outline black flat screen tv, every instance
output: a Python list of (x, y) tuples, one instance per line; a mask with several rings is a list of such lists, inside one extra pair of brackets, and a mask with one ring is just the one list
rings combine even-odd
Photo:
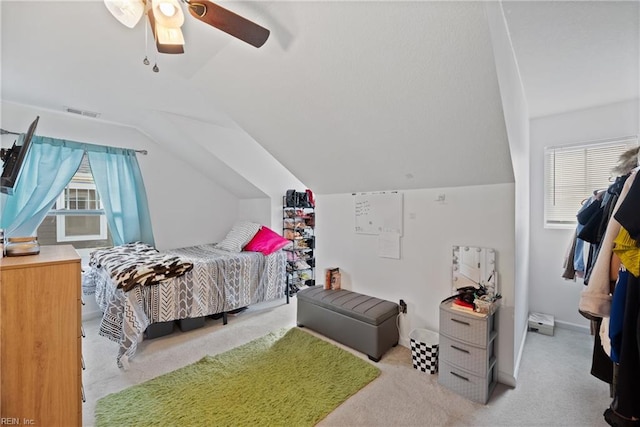
[(15, 142), (11, 148), (6, 150), (4, 149), (0, 150), (0, 158), (4, 163), (2, 173), (0, 177), (0, 192), (13, 196), (14, 187), (21, 172), (26, 155), (28, 151), (39, 120), (39, 116), (34, 120), (31, 124), (25, 134), (21, 134), (18, 141), (19, 145)]

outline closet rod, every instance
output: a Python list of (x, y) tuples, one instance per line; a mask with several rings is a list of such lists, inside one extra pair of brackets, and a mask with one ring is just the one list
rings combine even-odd
[[(15, 135), (20, 135), (20, 133), (18, 133), (10, 131), (3, 129), (0, 128), (0, 135), (10, 134)], [(147, 155), (149, 151), (145, 150), (133, 149), (136, 153), (139, 153), (143, 155)], [(83, 143), (82, 144), (91, 145), (95, 145), (97, 144)], [(119, 148), (121, 147), (116, 147)]]

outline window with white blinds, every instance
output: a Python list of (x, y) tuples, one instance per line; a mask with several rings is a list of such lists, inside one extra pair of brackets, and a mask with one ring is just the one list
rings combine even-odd
[(576, 214), (584, 200), (590, 197), (596, 190), (605, 189), (611, 184), (613, 177), (611, 170), (618, 163), (619, 157), (622, 153), (631, 148), (637, 146), (636, 137), (613, 140), (605, 142), (558, 147), (546, 147), (544, 155), (544, 218), (546, 227), (574, 227), (576, 223)]

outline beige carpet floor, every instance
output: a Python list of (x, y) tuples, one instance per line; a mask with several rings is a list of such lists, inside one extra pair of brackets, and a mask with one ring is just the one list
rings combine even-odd
[[(487, 406), (469, 401), (438, 385), (437, 376), (415, 370), (412, 366), (410, 350), (400, 345), (387, 353), (377, 365), (382, 371), (382, 375), (348, 400), (321, 422), (320, 426), (589, 426), (607, 426), (601, 415), (610, 402), (608, 385), (596, 379), (589, 374), (593, 338), (585, 333), (556, 328), (555, 337), (528, 332), (517, 388), (513, 389), (499, 384)], [(296, 299), (292, 298), (292, 304), (286, 305), (284, 300), (258, 305), (236, 316), (230, 316), (228, 325), (223, 326), (221, 320), (208, 320), (203, 328), (187, 332), (175, 331), (172, 335), (142, 342), (127, 371), (117, 368), (115, 360), (118, 345), (98, 335), (99, 319), (84, 320), (84, 326), (87, 336), (83, 341), (83, 354), (87, 368), (82, 375), (87, 401), (83, 407), (83, 425), (93, 426), (95, 403), (101, 397), (194, 362), (205, 356), (220, 353), (259, 337), (279, 328), (295, 326)], [(352, 351), (367, 361), (366, 356)]]

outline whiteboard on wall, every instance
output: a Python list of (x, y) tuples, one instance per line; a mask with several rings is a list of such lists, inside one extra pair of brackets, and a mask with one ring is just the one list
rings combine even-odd
[(378, 235), (381, 233), (396, 233), (402, 236), (403, 202), (403, 194), (396, 192), (385, 192), (381, 193), (366, 193), (354, 194), (355, 224), (355, 232), (361, 234), (371, 234)]

